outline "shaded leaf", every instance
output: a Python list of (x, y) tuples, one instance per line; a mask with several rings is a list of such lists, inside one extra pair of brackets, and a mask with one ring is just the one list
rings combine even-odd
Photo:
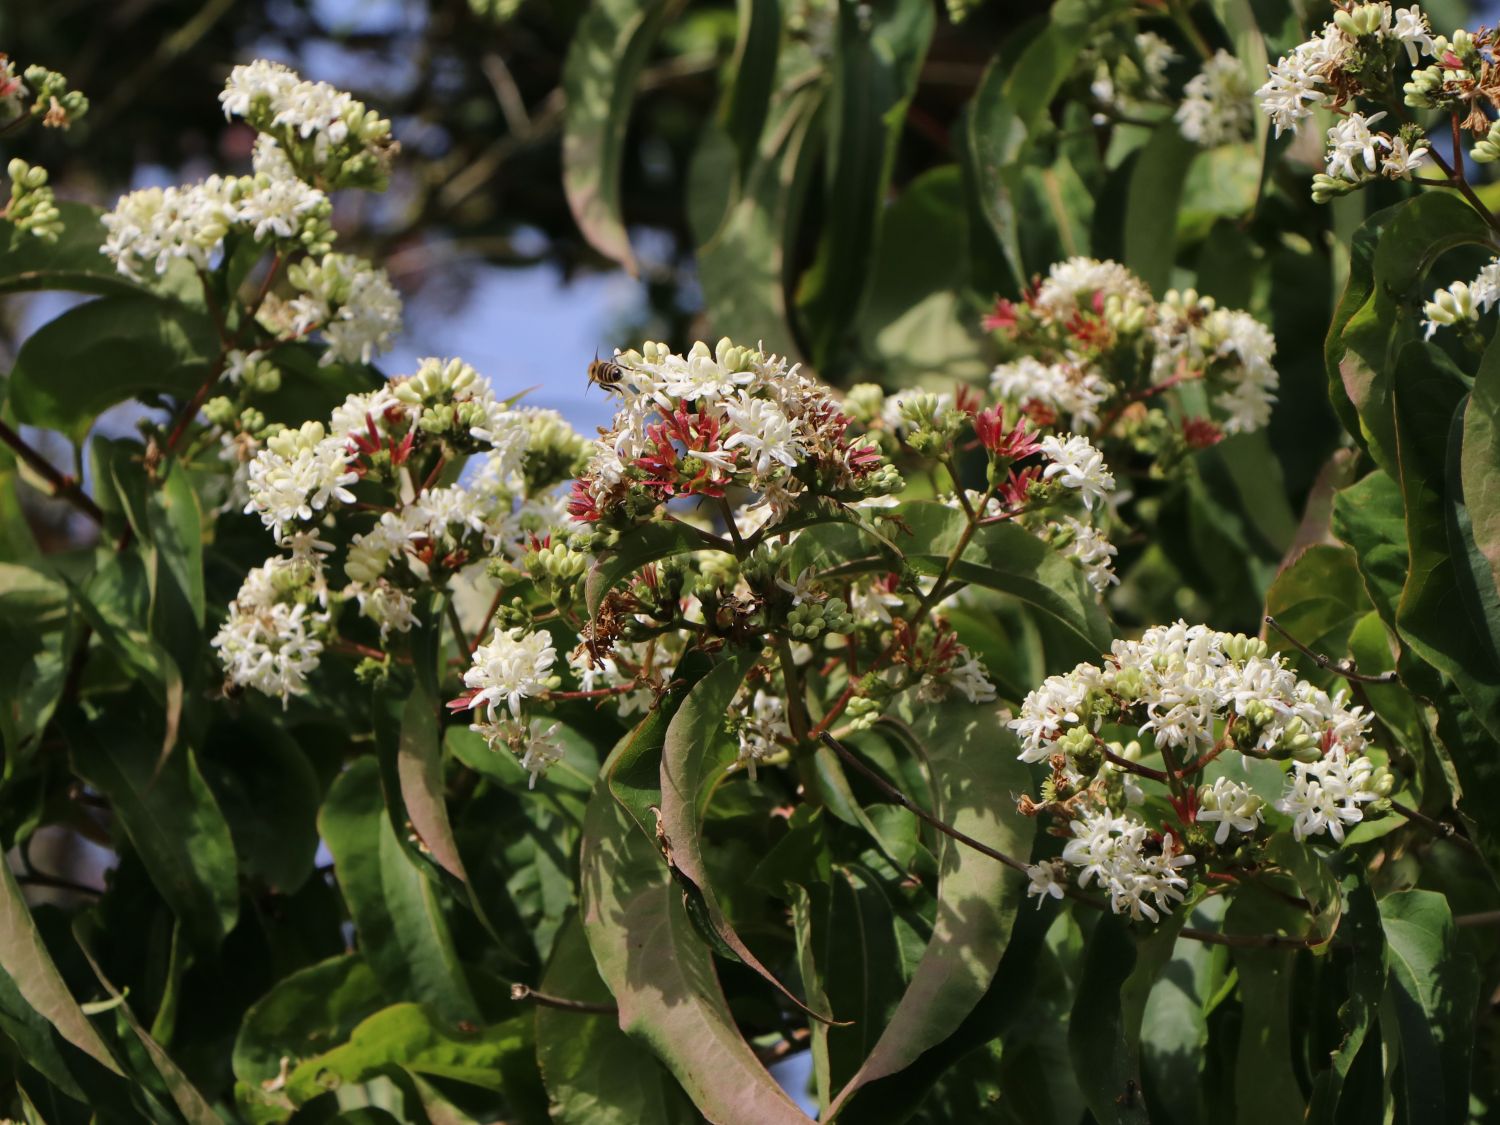
[(175, 302), (143, 294), (105, 297), (74, 307), (37, 330), (22, 344), (9, 380), (9, 401), (18, 421), (61, 431), (75, 440), (81, 439), (101, 411), (133, 396), (155, 392), (187, 400), (206, 377), (217, 344), (212, 326), (204, 315)]

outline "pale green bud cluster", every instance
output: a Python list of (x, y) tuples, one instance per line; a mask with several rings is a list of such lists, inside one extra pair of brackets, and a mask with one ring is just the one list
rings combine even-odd
[(554, 543), (541, 549), (527, 552), (523, 560), (526, 570), (538, 587), (556, 601), (562, 602), (571, 601), (572, 588), (588, 569), (590, 557), (563, 544)]
[(64, 228), (52, 189), (48, 184), (48, 173), (43, 167), (31, 165), (18, 157), (9, 162), (7, 169), (11, 182), (10, 199), (2, 214), (19, 230), (27, 232), (45, 242), (55, 242)]
[(1429, 324), (1440, 326), (1453, 326), (1464, 322), (1478, 320), (1479, 314), (1470, 286), (1460, 280), (1447, 288), (1435, 291), (1431, 299), (1424, 304), (1424, 317)]
[(421, 361), (417, 373), (403, 380), (392, 381), (392, 391), (398, 399), (410, 405), (422, 407), (454, 401), (458, 396), (471, 393), (482, 385), (481, 377), (472, 366), (458, 358), (444, 360), (428, 357)]
[(1313, 178), (1311, 193), (1314, 202), (1323, 204), (1353, 191), (1361, 185), (1355, 182), (1321, 173), (1316, 173)]
[(525, 414), (528, 438), (522, 470), (528, 494), (535, 495), (556, 484), (587, 472), (593, 444), (578, 433), (553, 411), (538, 410)]
[(299, 452), (315, 450), (327, 436), (325, 428), (321, 422), (309, 419), (296, 429), (286, 429), (267, 439), (267, 448), (275, 455), (289, 461), (294, 460)]
[(1474, 144), (1470, 153), (1473, 160), (1479, 163), (1486, 163), (1493, 162), (1500, 158), (1500, 120), (1492, 123), (1486, 136)]
[(904, 478), (895, 465), (888, 462), (856, 481), (856, 486), (860, 493), (867, 496), (881, 496), (899, 493), (905, 486)]
[(881, 417), (885, 401), (884, 389), (875, 383), (861, 383), (853, 386), (846, 392), (843, 404), (843, 411), (857, 424), (867, 427)]
[[(714, 355), (717, 363), (725, 371), (731, 373), (749, 372), (765, 361), (764, 353), (757, 349), (744, 346), (734, 345), (728, 337), (722, 337), (716, 345)], [(706, 348), (701, 341), (696, 343), (689, 356), (706, 354)]]
[(847, 634), (853, 631), (855, 622), (848, 609), (847, 603), (836, 597), (823, 602), (807, 602), (793, 608), (787, 618), (788, 630), (793, 637), (802, 640), (813, 640), (826, 633)]
[(902, 439), (915, 452), (924, 456), (938, 456), (950, 448), (955, 438), (967, 422), (967, 416), (948, 406), (936, 394), (918, 391), (900, 401), (900, 416), (907, 429)]
[(1389, 16), (1388, 6), (1376, 3), (1365, 3), (1349, 9), (1336, 11), (1333, 17), (1334, 24), (1350, 38), (1378, 35)]
[(24, 79), (33, 96), (31, 114), (47, 127), (66, 129), (87, 113), (90, 103), (83, 93), (68, 88), (68, 81), (62, 74), (34, 64), (25, 70)]

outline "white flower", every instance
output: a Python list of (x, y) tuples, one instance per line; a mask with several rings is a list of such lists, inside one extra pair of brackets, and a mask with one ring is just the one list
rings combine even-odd
[(345, 591), (355, 595), (362, 615), (368, 618), (378, 625), (382, 642), (386, 639), (392, 628), (401, 633), (407, 633), (419, 621), (414, 611), (415, 604), (411, 596), (401, 589), (382, 579), (369, 586), (358, 583), (351, 584)]
[(1252, 833), (1262, 821), (1264, 801), (1253, 793), (1246, 784), (1221, 777), (1210, 785), (1201, 787), (1198, 795), (1199, 807), (1196, 820), (1201, 823), (1219, 823), (1213, 842), (1217, 845), (1224, 845), (1231, 830), (1246, 834)]
[(1204, 64), (1203, 70), (1186, 84), (1183, 101), (1174, 115), (1183, 137), (1207, 148), (1244, 139), (1248, 134), (1253, 115), (1250, 91), (1243, 71), (1236, 57), (1221, 49)]
[(1084, 569), (1086, 577), (1096, 593), (1104, 594), (1110, 586), (1120, 584), (1113, 568), (1113, 560), (1118, 551), (1099, 530), (1068, 515), (1061, 523), (1050, 525), (1064, 531), (1072, 538), (1062, 552), (1064, 556), (1075, 561)]
[(1043, 480), (1051, 480), (1055, 477), (1065, 487), (1078, 490), (1086, 508), (1091, 510), (1096, 500), (1103, 500), (1115, 488), (1115, 480), (1105, 464), (1101, 453), (1085, 437), (1069, 434), (1060, 436), (1050, 435), (1040, 442), (1040, 450), (1050, 461), (1043, 471)]
[(1326, 756), (1312, 763), (1293, 762), (1294, 774), (1288, 789), (1275, 805), (1276, 810), (1294, 816), (1293, 835), (1299, 841), (1326, 831), (1337, 842), (1343, 843), (1346, 827), (1363, 821), (1363, 805), (1381, 798), (1381, 784), (1388, 788), (1389, 776), (1382, 770), (1378, 776), (1372, 761), (1364, 756), (1349, 757), (1342, 745), (1335, 745)]
[(1500, 300), (1500, 258), (1491, 261), (1483, 267), (1470, 285), (1470, 296), (1477, 307), (1483, 312), (1489, 312)]
[[(1430, 340), (1440, 327), (1449, 326), (1465, 321), (1477, 320), (1480, 314), (1474, 294), (1466, 283), (1459, 281), (1446, 288), (1435, 291), (1431, 299), (1424, 304), (1424, 338)], [(1494, 296), (1488, 286), (1480, 295), (1493, 302)]]
[(741, 705), (737, 730), (739, 745), (737, 763), (746, 765), (751, 780), (755, 780), (757, 764), (781, 750), (780, 740), (790, 738), (791, 730), (785, 716), (785, 704), (783, 698), (756, 688), (747, 711)]
[(1038, 287), (1034, 300), (1037, 309), (1057, 322), (1066, 322), (1079, 308), (1079, 297), (1089, 296), (1092, 300), (1091, 307), (1098, 312), (1107, 298), (1114, 297), (1129, 303), (1149, 304), (1153, 299), (1149, 287), (1121, 263), (1082, 257), (1074, 257), (1050, 266), (1048, 278)]
[(1391, 138), (1388, 153), (1381, 160), (1381, 171), (1386, 177), (1408, 179), (1415, 170), (1425, 165), (1430, 154), (1430, 150), (1425, 139), (1419, 140), (1414, 147), (1409, 147), (1405, 139), (1398, 135)]
[(1431, 52), (1433, 41), (1426, 15), (1422, 13), (1419, 5), (1413, 5), (1409, 8), (1396, 9), (1394, 23), (1390, 30), (1390, 36), (1404, 44), (1410, 64), (1416, 66), (1421, 54)]
[(725, 413), (734, 430), (721, 444), (725, 450), (744, 446), (754, 463), (756, 475), (765, 476), (776, 462), (793, 469), (804, 452), (796, 428), (776, 404), (766, 400), (752, 398), (742, 391), (739, 396), (725, 403)]
[(1101, 811), (1087, 811), (1070, 823), (1074, 838), (1065, 845), (1062, 855), (1063, 862), (1081, 868), (1078, 885), (1086, 887), (1095, 881), (1110, 895), (1112, 911), (1155, 922), (1176, 903), (1183, 900), (1188, 883), (1179, 870), (1196, 862), (1194, 857), (1177, 851), (1180, 846), (1172, 834), (1163, 835), (1159, 851), (1150, 851), (1145, 824)]
[(1287, 128), (1296, 133), (1301, 121), (1311, 116), (1313, 108), (1327, 100), (1330, 72), (1339, 65), (1349, 44), (1340, 31), (1330, 22), (1319, 35), (1301, 45), (1268, 69), (1270, 78), (1256, 93), (1262, 110), (1270, 117), (1278, 138)]
[(550, 672), (556, 656), (550, 635), (544, 631), (526, 632), (518, 627), (506, 630), (497, 629), (488, 643), (478, 646), (473, 655), (473, 666), (465, 672), (464, 683), (473, 693), (466, 704), (469, 709), (488, 708), (488, 717), (493, 722), (502, 703), (508, 706), (512, 718), (520, 719), (522, 700), (547, 690)]
[(1027, 897), (1036, 896), (1038, 900), (1037, 905), (1039, 909), (1047, 897), (1060, 900), (1065, 896), (1067, 887), (1066, 872), (1066, 864), (1060, 859), (1051, 859), (1027, 867), (1026, 872), (1028, 878)]
[(279, 541), (284, 539), (288, 525), (311, 520), (334, 500), (350, 504), (356, 498), (348, 489), (359, 477), (349, 469), (345, 440), (336, 436), (326, 436), (321, 422), (307, 422), (298, 430), (287, 430), (273, 436), (249, 464), (247, 486), (250, 499), (244, 511), (257, 513)]
[(1390, 137), (1371, 131), (1370, 126), (1385, 118), (1386, 113), (1382, 111), (1368, 117), (1356, 112), (1351, 113), (1329, 129), (1327, 136), (1328, 147), (1326, 157), (1327, 173), (1332, 177), (1358, 183), (1380, 171), (1379, 149), (1391, 150)]
[(250, 225), (257, 240), (268, 238), (292, 239), (301, 232), (306, 218), (327, 207), (329, 201), (323, 192), (288, 174), (274, 176), (262, 173), (242, 182), (249, 185), (240, 198), (235, 218), (239, 221)]
[(301, 293), (288, 304), (292, 330), (301, 335), (319, 329), (329, 345), (319, 364), (371, 362), (376, 355), (389, 349), (401, 328), (402, 304), (384, 269), (377, 268), (352, 255), (329, 253), (316, 263), (299, 263), (287, 273)]

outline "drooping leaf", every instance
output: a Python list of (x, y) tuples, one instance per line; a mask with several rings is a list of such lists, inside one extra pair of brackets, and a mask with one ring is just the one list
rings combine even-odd
[[(562, 1125), (634, 1125), (639, 1122), (685, 1125), (698, 1119), (690, 1101), (650, 1052), (621, 1031), (614, 1013), (597, 1014), (538, 1005), (535, 1020), (537, 1059), (548, 1095), (551, 1118)], [(613, 1005), (613, 998), (597, 973), (580, 920), (574, 915), (560, 932), (540, 988), (547, 994), (592, 1004)]]
[[(581, 856), (583, 921), (599, 974), (619, 1005), (619, 1027), (654, 1050), (708, 1120), (727, 1123), (751, 1120), (768, 1123), (805, 1121), (805, 1117), (769, 1075), (738, 1030), (716, 976), (711, 953), (693, 925), (647, 825), (652, 818), (647, 804), (629, 808), (605, 783), (598, 786), (588, 806)], [(634, 758), (651, 761), (665, 734), (665, 724), (658, 709), (618, 746), (605, 766), (605, 778), (613, 780), (615, 768)]]
[(293, 1063), (321, 1054), (347, 1040), (357, 1025), (386, 1006), (380, 983), (364, 958), (358, 953), (345, 953), (287, 974), (246, 1012), (233, 1048), (233, 1071), (242, 1086), (241, 1099), (273, 1084), (281, 1070), (281, 1058), (286, 1057)]
[[(1279, 575), (1267, 594), (1266, 609), (1289, 634), (1314, 651), (1337, 661), (1347, 648), (1350, 634), (1361, 617), (1370, 609), (1352, 549), (1317, 544)], [(1333, 677), (1289, 643), (1280, 633), (1269, 629), (1266, 637), (1274, 649), (1282, 652), (1297, 669), (1300, 676), (1318, 683), (1326, 683)]]
[(591, 0), (571, 40), (563, 72), (563, 88), (566, 96), (563, 139), (563, 185), (571, 209), (581, 231), (595, 249), (635, 274), (636, 264), (620, 210), (620, 182), (627, 127), (638, 80), (657, 37), (674, 7), (672, 0)]
[(320, 831), (333, 854), (339, 886), (355, 924), (359, 948), (390, 998), (421, 1000), (440, 1018), (455, 1022), (477, 1018), (477, 1006), (458, 958), (434, 880), (417, 867), (395, 836), (388, 817), (376, 761), (364, 757), (350, 765), (330, 788), (319, 818)]
[(84, 928), (75, 922), (74, 931), (84, 955), (98, 980), (116, 1003), (115, 1010), (133, 1033), (156, 1069), (174, 1103), (188, 1125), (223, 1125), (224, 1120), (213, 1108), (203, 1094), (166, 1051), (140, 1022), (132, 1010), (126, 998), (104, 974), (94, 954), (80, 931)]
[(106, 232), (100, 220), (102, 212), (93, 206), (71, 201), (58, 201), (57, 206), (62, 227), (56, 242), (48, 243), (27, 232), (18, 231), (9, 221), (0, 220), (0, 293), (40, 290), (59, 290), (105, 294), (135, 294), (141, 292), (140, 286), (119, 273), (113, 261), (100, 251)]
[(1341, 881), (1349, 903), (1343, 929), (1348, 941), (1348, 951), (1335, 951), (1336, 963), (1342, 963), (1346, 987), (1345, 996), (1338, 1009), (1341, 1036), (1337, 1046), (1330, 1054), (1328, 1067), (1315, 1075), (1307, 1119), (1310, 1125), (1331, 1125), (1335, 1120), (1346, 1080), (1377, 1019), (1386, 980), (1385, 938), (1381, 926), (1381, 914), (1371, 889), (1356, 875), (1347, 875)]
[(1459, 947), (1457, 931), (1446, 898), (1432, 891), (1407, 890), (1384, 897), (1379, 904), (1388, 953), (1388, 994), (1395, 1007), (1400, 1045), (1407, 1117), (1410, 1121), (1463, 1122), (1469, 1119), (1470, 1058), (1480, 977), (1472, 955)]
[(347, 1043), (301, 1062), (287, 1077), (285, 1089), (290, 1100), (300, 1105), (339, 1085), (357, 1083), (387, 1067), (398, 1066), (419, 1075), (468, 1085), (504, 1094), (513, 1111), (525, 1121), (544, 1121), (546, 1116), (530, 1057), (533, 1047), (529, 1014), (521, 1014), (476, 1030), (445, 1027), (435, 1022), (423, 1006), (413, 1003), (394, 1004), (366, 1018), (354, 1028)]
[(816, 260), (804, 278), (799, 302), (812, 344), (813, 359), (824, 369), (836, 367), (848, 351), (842, 346), (866, 292), (898, 141), (935, 24), (934, 8), (923, 0), (879, 0), (865, 5), (839, 4), (832, 62), (824, 229)]
[(667, 730), (661, 762), (661, 826), (671, 844), (672, 864), (681, 877), (693, 885), (701, 896), (709, 924), (735, 955), (796, 1005), (819, 1019), (829, 1019), (828, 1013), (812, 1011), (773, 974), (749, 948), (726, 917), (708, 875), (702, 847), (704, 818), (716, 787), (737, 755), (724, 726), (724, 717), (758, 653), (744, 652), (732, 655), (695, 685), (674, 715)]
[(1156, 129), (1140, 151), (1130, 181), (1126, 206), (1124, 263), (1148, 284), (1154, 293), (1163, 294), (1168, 287), (1175, 258), (1177, 214), (1187, 171), (1197, 152), (1196, 146), (1184, 138), (1176, 121), (1167, 121)]
[[(1293, 1067), (1291, 1047), (1291, 1004), (1296, 951), (1279, 948), (1236, 947), (1231, 951), (1238, 974), (1243, 1013), (1234, 1073), (1235, 1121), (1240, 1125), (1273, 1120), (1301, 1121), (1306, 1106)], [(1301, 911), (1266, 891), (1247, 887), (1233, 899), (1225, 917), (1224, 932), (1254, 935), (1279, 934), (1302, 935), (1307, 919)]]
[[(945, 836), (940, 839), (937, 909), (931, 937), (906, 991), (865, 1062), (833, 1102), (834, 1111), (865, 1086), (908, 1067), (956, 1030), (987, 990), (1008, 944), (1018, 904), (1024, 896), (1023, 877), (991, 858)], [(971, 709), (957, 705), (924, 707), (907, 716), (912, 741), (923, 750), (937, 817), (966, 835), (1025, 863), (1030, 857), (1034, 821), (1019, 814), (1010, 795), (1025, 788), (1028, 773), (1018, 760), (1014, 736)]]
[(138, 394), (159, 393), (186, 400), (204, 380), (217, 343), (211, 323), (204, 315), (175, 302), (143, 294), (105, 297), (72, 308), (33, 333), (22, 345), (9, 380), (9, 404), (20, 422), (61, 431), (76, 440), (81, 439), (100, 411)]
[(37, 1013), (48, 1021), (62, 1038), (77, 1047), (114, 1074), (123, 1073), (111, 1050), (67, 987), (43, 941), (8, 864), (0, 863), (0, 967), (22, 999)]
[(240, 911), (237, 862), (230, 828), (189, 747), (181, 747), (163, 762), (156, 747), (131, 715), (112, 721), (106, 717), (90, 722), (75, 714), (64, 719), (75, 771), (108, 798), (126, 837), (143, 862), (157, 890), (179, 918), (191, 943), (204, 951), (214, 950), (234, 925)]
[(1492, 340), (1479, 366), (1462, 421), (1461, 466), (1462, 493), (1471, 524), (1474, 542), (1490, 566), (1492, 582), (1500, 586), (1500, 347)]
[(1089, 938), (1083, 974), (1079, 980), (1069, 1026), (1068, 1042), (1073, 1062), (1073, 1072), (1096, 1120), (1106, 1125), (1133, 1125), (1147, 1121), (1136, 1052), (1131, 1045), (1136, 1033), (1128, 1026), (1123, 990), (1137, 966), (1137, 943), (1122, 919), (1110, 914), (1100, 919)]

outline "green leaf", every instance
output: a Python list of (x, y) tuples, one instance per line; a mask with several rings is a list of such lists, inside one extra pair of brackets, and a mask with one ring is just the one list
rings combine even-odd
[(1500, 666), (1481, 623), (1476, 622), (1459, 589), (1460, 560), (1455, 559), (1449, 532), (1446, 487), (1448, 451), (1456, 411), (1461, 407), (1465, 388), (1461, 378), (1431, 347), (1414, 344), (1403, 350), (1393, 383), (1399, 469), (1408, 545), (1408, 570), (1395, 617), (1400, 634), (1422, 657), (1454, 682), (1494, 738), (1500, 739)]
[[(938, 843), (939, 871), (936, 913), (932, 933), (906, 991), (865, 1062), (833, 1102), (832, 1113), (866, 1085), (906, 1068), (953, 1033), (985, 994), (1008, 945), (1018, 906), (1024, 896), (1024, 877), (989, 857), (942, 835)], [(1035, 821), (1018, 813), (1012, 795), (1027, 788), (1028, 772), (1017, 758), (1019, 748), (1012, 734), (966, 705), (924, 706), (916, 714), (906, 713), (912, 744), (920, 749), (930, 776), (936, 816), (966, 835), (1025, 863), (1030, 857)]]
[(864, 378), (879, 375), (888, 386), (900, 385), (915, 370), (934, 380), (977, 382), (989, 373), (977, 320), (967, 294), (970, 281), (969, 233), (961, 172), (954, 164), (929, 170), (912, 182), (886, 211), (868, 294), (855, 328), (867, 359), (861, 367)]
[[(653, 1055), (621, 1030), (614, 1014), (595, 1014), (538, 1005), (535, 1020), (537, 1059), (548, 1095), (551, 1118), (562, 1125), (628, 1125), (644, 1122), (687, 1125), (699, 1119), (691, 1103)], [(595, 968), (581, 922), (575, 914), (560, 931), (540, 987), (546, 994), (594, 1004), (613, 1004), (613, 999)]]
[(638, 80), (656, 39), (675, 6), (668, 0), (591, 0), (573, 35), (562, 72), (565, 101), (562, 155), (564, 191), (580, 230), (595, 249), (633, 274), (638, 271), (620, 211), (620, 182), (627, 127)]
[[(1169, 959), (1158, 974), (1159, 986), (1151, 989), (1142, 1016), (1139, 1039), (1144, 1083), (1149, 1105), (1165, 1108), (1164, 1119), (1175, 1125), (1204, 1125), (1208, 1120), (1205, 1076), (1210, 1038), (1208, 1019), (1212, 1002), (1222, 988), (1229, 969), (1227, 948), (1178, 936)], [(1219, 896), (1201, 901), (1186, 921), (1197, 928), (1215, 929), (1222, 920), (1226, 900)]]
[(734, 53), (725, 71), (725, 88), (718, 115), (720, 123), (737, 151), (741, 182), (755, 162), (770, 103), (779, 84), (777, 63), (782, 37), (781, 0), (737, 0), (737, 31)]
[(122, 829), (145, 866), (157, 890), (183, 924), (186, 937), (198, 950), (213, 951), (233, 927), (239, 915), (239, 891), (236, 856), (230, 828), (189, 747), (183, 747), (163, 761), (134, 718), (104, 716), (90, 723), (75, 715), (63, 719), (75, 771), (108, 799)]
[[(1386, 226), (1393, 216), (1394, 208), (1378, 212), (1360, 225), (1350, 241), (1348, 277), (1335, 309), (1324, 345), (1324, 359), (1329, 382), (1329, 399), (1344, 429), (1364, 448), (1368, 448), (1361, 426), (1359, 410), (1346, 383), (1346, 377), (1358, 385), (1369, 376), (1368, 368), (1360, 359), (1360, 349), (1352, 351), (1345, 339), (1345, 331), (1375, 297), (1374, 260), (1377, 245)], [(1361, 337), (1359, 347), (1368, 349), (1369, 343)]]
[(57, 205), (63, 227), (56, 243), (48, 243), (28, 233), (18, 231), (9, 221), (0, 221), (0, 293), (40, 290), (60, 290), (104, 294), (137, 294), (141, 288), (119, 273), (114, 264), (100, 249), (106, 233), (100, 219), (102, 211), (90, 205), (69, 201), (59, 201)]
[[(1301, 1121), (1306, 1106), (1292, 1065), (1291, 1000), (1296, 953), (1285, 949), (1237, 947), (1231, 951), (1239, 978), (1239, 993), (1242, 1003), (1241, 1027), (1234, 1071), (1235, 1121), (1240, 1125), (1258, 1125), (1270, 1121)], [(1301, 910), (1259, 888), (1240, 887), (1226, 914), (1224, 932), (1255, 935), (1304, 933), (1307, 919)]]
[[(1357, 622), (1372, 608), (1362, 583), (1354, 552), (1347, 548), (1321, 544), (1308, 548), (1291, 566), (1282, 571), (1267, 593), (1266, 610), (1289, 634), (1314, 651), (1336, 660), (1347, 650), (1349, 638)], [(1302, 654), (1281, 634), (1271, 629), (1267, 636), (1274, 650), (1282, 652), (1303, 678), (1325, 686), (1336, 677)]]
[[(512, 1107), (529, 1111), (541, 1092), (527, 1088), (536, 1080), (523, 1084), (515, 1080), (533, 1070), (529, 1013), (472, 1032), (439, 1026), (421, 1005), (407, 1003), (394, 1005), (368, 1017), (354, 1028), (348, 1043), (303, 1061), (290, 1072), (284, 1089), (291, 1100), (298, 1106), (338, 1086), (361, 1082), (390, 1066), (398, 1066), (425, 1077), (460, 1083), (504, 1094)], [(535, 1111), (527, 1113), (527, 1120), (537, 1117)]]
[(1371, 889), (1357, 874), (1346, 875), (1341, 882), (1348, 904), (1344, 926), (1348, 949), (1335, 951), (1335, 963), (1344, 969), (1345, 996), (1338, 1009), (1341, 1038), (1329, 1057), (1329, 1067), (1316, 1074), (1307, 1115), (1308, 1125), (1334, 1125), (1346, 1078), (1375, 1023), (1386, 982), (1385, 940), (1380, 912)]
[[(1408, 347), (1416, 334), (1422, 301), (1429, 295), (1421, 288), (1431, 267), (1444, 252), (1465, 244), (1489, 245), (1489, 226), (1463, 201), (1446, 193), (1417, 196), (1392, 209), (1388, 218), (1377, 216), (1384, 223), (1371, 259), (1371, 291), (1368, 299), (1348, 319), (1339, 335), (1345, 348), (1338, 365), (1344, 388), (1359, 418), (1356, 433), (1381, 468), (1396, 473), (1394, 381), (1406, 357), (1416, 353)], [(1338, 312), (1342, 313), (1351, 295), (1347, 292)], [(1355, 280), (1351, 272), (1350, 290), (1354, 290)]]
[(69, 310), (28, 336), (19, 351), (9, 382), (9, 402), (19, 422), (61, 431), (76, 441), (81, 439), (103, 409), (140, 394), (159, 393), (186, 400), (205, 380), (217, 344), (212, 326), (205, 316), (177, 303), (146, 295), (102, 297)]
[(254, 1104), (261, 1104), (258, 1094), (281, 1073), (281, 1058), (289, 1058), (293, 1064), (327, 1051), (348, 1039), (357, 1025), (386, 1006), (380, 983), (364, 958), (358, 953), (345, 953), (286, 974), (244, 1014), (234, 1045), (232, 1058), (235, 1077), (242, 1084), (241, 1099), (251, 1093)]
[(1500, 587), (1500, 344), (1492, 340), (1479, 366), (1463, 419), (1461, 466), (1462, 493), (1471, 523), (1474, 542), (1489, 565), (1493, 583)]
[(7, 749), (3, 776), (12, 776), (22, 759), (22, 745), (39, 735), (50, 720), (63, 687), (66, 674), (63, 631), (67, 621), (68, 591), (60, 582), (36, 569), (3, 561), (0, 565), (0, 686), (0, 728)]
[(967, 137), (980, 205), (1005, 254), (1018, 288), (1028, 283), (1032, 273), (1049, 263), (1023, 261), (1014, 199), (1029, 148), (1050, 125), (1046, 111), (1074, 69), (1080, 54), (1124, 5), (1107, 0), (1064, 0), (1051, 6), (1048, 25), (1033, 37), (1013, 64), (1002, 55), (989, 66), (975, 94), (967, 124)]
[[(675, 885), (644, 821), (652, 819), (649, 807), (627, 807), (605, 783), (597, 787), (587, 810), (581, 856), (583, 921), (599, 974), (619, 1005), (619, 1027), (654, 1050), (706, 1117), (716, 1121), (753, 1121), (767, 1125), (807, 1121), (768, 1073), (738, 1030), (715, 974), (712, 956), (688, 916), (680, 890)], [(633, 758), (651, 761), (653, 747), (661, 744), (665, 725), (658, 707), (617, 747), (604, 768), (607, 780), (614, 781), (616, 767)], [(629, 794), (647, 795), (636, 785), (628, 786)]]
[(32, 1009), (47, 1020), (62, 1038), (84, 1052), (114, 1074), (123, 1074), (109, 1047), (91, 1023), (66, 985), (43, 941), (8, 864), (0, 862), (0, 966), (17, 992)]
[(845, 337), (858, 312), (869, 280), (897, 147), (935, 24), (933, 6), (925, 0), (875, 0), (864, 4), (840, 3), (832, 63), (824, 228), (816, 260), (804, 279), (798, 297), (812, 342), (812, 355), (821, 368), (832, 369), (845, 353)]
[[(790, 324), (787, 296), (792, 268), (784, 249), (795, 242), (809, 183), (818, 158), (817, 134), (823, 89), (805, 78), (810, 69), (817, 74), (817, 62), (807, 46), (789, 42), (780, 59), (777, 86), (752, 161), (741, 168), (738, 193), (718, 215), (699, 219), (708, 228), (697, 251), (698, 272), (703, 287), (705, 307), (715, 334), (728, 334), (739, 340), (757, 340), (770, 352), (791, 356), (801, 354)], [(694, 191), (704, 191), (704, 177), (718, 147), (730, 141), (714, 124), (705, 131), (695, 168)]]
[(360, 949), (391, 998), (421, 1000), (440, 1018), (454, 1022), (477, 1019), (477, 1008), (453, 944), (434, 881), (415, 864), (392, 831), (375, 760), (363, 757), (350, 765), (332, 785), (319, 816), (320, 831), (334, 856), (336, 878), (355, 925)]
[(1069, 1022), (1068, 1042), (1074, 1074), (1096, 1120), (1105, 1125), (1131, 1125), (1147, 1121), (1134, 1045), (1135, 1031), (1129, 1025), (1123, 990), (1137, 967), (1137, 944), (1123, 920), (1113, 914), (1100, 918), (1088, 942), (1086, 958)]
[(1479, 998), (1479, 975), (1473, 956), (1460, 948), (1458, 935), (1447, 901), (1440, 893), (1410, 889), (1387, 896), (1379, 904), (1387, 944), (1389, 969), (1388, 988), (1396, 1011), (1402, 1070), (1405, 1078), (1407, 1121), (1462, 1122), (1469, 1120), (1470, 1057)]
[(666, 733), (661, 765), (661, 826), (671, 844), (672, 863), (677, 873), (698, 891), (711, 928), (739, 959), (779, 991), (791, 1002), (818, 1020), (830, 1020), (828, 1014), (814, 1011), (777, 979), (748, 947), (726, 917), (709, 877), (702, 847), (703, 824), (713, 795), (737, 755), (723, 721), (758, 652), (734, 653), (694, 686), (673, 716)]
[(1177, 214), (1188, 169), (1198, 152), (1197, 146), (1184, 138), (1176, 122), (1170, 120), (1157, 127), (1136, 158), (1128, 187), (1124, 233), (1125, 263), (1160, 296), (1169, 287), (1176, 251)]
[(96, 977), (116, 1004), (115, 1010), (134, 1034), (164, 1082), (169, 1094), (188, 1125), (223, 1125), (223, 1119), (212, 1107), (200, 1091), (165, 1050), (151, 1035), (134, 1014), (124, 996), (104, 974), (82, 931), (85, 927), (75, 922), (74, 931), (84, 955)]
[(321, 796), (320, 781), (302, 749), (277, 722), (247, 708), (233, 717), (219, 712), (198, 753), (198, 763), (229, 826), (242, 871), (265, 880), (269, 885), (287, 894), (297, 891), (313, 871), (318, 842), (316, 817)]

